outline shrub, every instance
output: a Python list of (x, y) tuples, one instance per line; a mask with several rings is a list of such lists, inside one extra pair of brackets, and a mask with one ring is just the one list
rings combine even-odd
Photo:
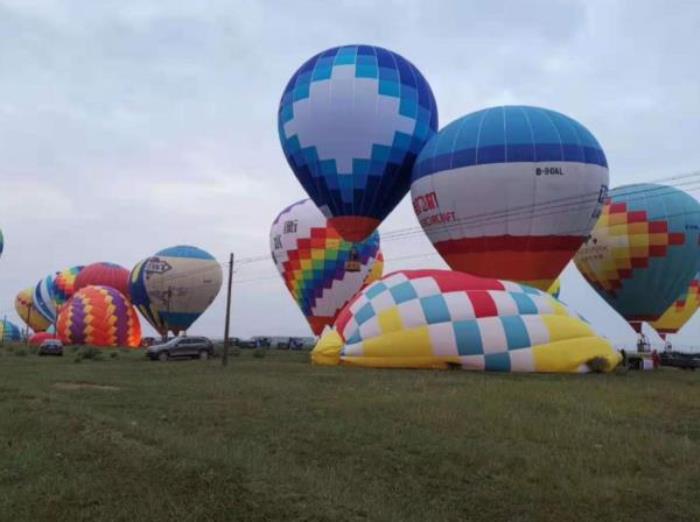
[(77, 357), (81, 359), (81, 360), (86, 359), (98, 361), (104, 359), (104, 354), (98, 349), (94, 347), (90, 346), (86, 346), (82, 348), (77, 352)]
[(119, 356), (118, 352), (114, 351), (112, 351), (109, 356), (111, 357), (109, 358), (115, 359), (119, 357)]
[(256, 358), (265, 358), (267, 354), (267, 350), (266, 348), (258, 347), (259, 348), (255, 348), (253, 352), (253, 356)]

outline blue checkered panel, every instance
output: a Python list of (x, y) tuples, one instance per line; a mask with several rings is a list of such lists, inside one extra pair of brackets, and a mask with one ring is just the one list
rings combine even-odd
[(409, 189), (412, 167), (423, 145), (435, 134), (438, 124), (436, 104), (431, 89), (422, 75), (412, 64), (396, 53), (378, 47), (355, 45), (332, 48), (311, 58), (294, 74), (283, 93), (278, 112), (278, 128), (282, 147), (290, 166), (312, 200), (330, 216), (359, 216), (383, 220), (400, 201)]

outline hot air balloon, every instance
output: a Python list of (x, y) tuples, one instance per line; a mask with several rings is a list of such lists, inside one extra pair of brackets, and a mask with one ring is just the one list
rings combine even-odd
[(569, 262), (596, 222), (607, 189), (608, 171), (605, 155), (593, 135), (577, 121), (555, 111), (527, 106), (507, 106), (485, 109), (460, 118), (444, 128), (426, 144), (415, 163), (411, 189), (414, 210), (422, 227), (442, 257), (452, 269), (482, 276), (512, 280), (546, 290)]
[(363, 287), (368, 285), (382, 278), (384, 274), (384, 258), (382, 250), (378, 250), (376, 258), (368, 275), (363, 284)]
[(445, 369), (450, 367), (501, 372), (565, 372), (610, 371), (619, 363), (620, 357), (608, 341), (598, 336), (588, 324), (547, 293), (511, 282), (482, 278), (459, 272), (440, 270), (408, 270), (390, 274), (364, 289), (340, 313), (333, 328), (326, 331), (312, 352), (312, 361), (317, 364), (393, 368), (426, 368)]
[(661, 338), (665, 340), (667, 334), (675, 334), (690, 320), (697, 310), (700, 305), (700, 273), (697, 273), (688, 287), (664, 313), (655, 321), (650, 322), (650, 326), (658, 332)]
[(36, 309), (48, 322), (53, 323), (56, 318), (56, 309), (52, 293), (54, 274), (52, 274), (45, 277), (38, 282), (34, 290), (33, 297), (33, 303)]
[(37, 333), (45, 330), (51, 325), (50, 321), (43, 316), (38, 310), (34, 304), (33, 298), (34, 294), (34, 287), (30, 287), (18, 293), (15, 299), (15, 309), (18, 315), (27, 326)]
[(58, 336), (56, 334), (47, 332), (37, 332), (29, 337), (29, 344), (35, 346), (40, 346), (45, 340), (54, 339), (58, 339)]
[(283, 278), (288, 289), (316, 335), (320, 334), (324, 327), (333, 323), (337, 314), (358, 291), (377, 274), (372, 272), (379, 254), (379, 236), (376, 231), (367, 239), (358, 243), (348, 242), (341, 237), (311, 200), (307, 199), (298, 202), (283, 210), (273, 222), (270, 233), (270, 242), (273, 261)]
[(169, 330), (176, 334), (182, 331), (186, 331), (211, 304), (217, 296), (222, 284), (222, 271), (220, 263), (209, 253), (197, 247), (181, 245), (164, 249), (137, 264), (131, 272), (129, 280), (131, 296), (134, 304), (144, 317), (161, 335), (166, 335)]
[(278, 127), (282, 148), (291, 168), (309, 196), (344, 239), (351, 241), (359, 241), (367, 238), (402, 199), (409, 189), (411, 170), (416, 157), (425, 143), (436, 131), (438, 122), (436, 104), (430, 87), (418, 69), (400, 55), (378, 47), (362, 45), (349, 45), (330, 49), (311, 58), (293, 75), (283, 93), (278, 112)]
[(586, 280), (637, 332), (641, 332), (641, 322), (657, 320), (689, 285), (700, 265), (699, 231), (700, 227), (700, 204), (687, 193), (672, 187), (653, 184), (633, 184), (611, 190), (593, 231), (574, 259), (576, 265)]
[(86, 266), (76, 275), (72, 290), (77, 291), (88, 286), (107, 286), (117, 290), (128, 298), (129, 296), (129, 271), (120, 265), (108, 262), (98, 262)]
[(141, 330), (138, 316), (127, 298), (117, 290), (111, 287), (101, 286), (87, 286), (77, 291), (62, 308), (59, 314), (57, 322), (57, 333), (62, 342), (66, 344), (89, 345), (104, 347), (113, 347), (117, 346), (137, 348), (140, 344), (141, 336)]
[(0, 337), (3, 342), (13, 342), (20, 341), (22, 338), (21, 331), (19, 327), (6, 319), (2, 319), (4, 320), (0, 320)]
[(1, 230), (0, 231), (0, 255), (3, 253), (4, 249), (4, 236)]
[(59, 307), (66, 303), (68, 299), (72, 296), (75, 291), (75, 282), (78, 275), (84, 267), (82, 266), (76, 266), (57, 272), (53, 279), (51, 292), (55, 305)]

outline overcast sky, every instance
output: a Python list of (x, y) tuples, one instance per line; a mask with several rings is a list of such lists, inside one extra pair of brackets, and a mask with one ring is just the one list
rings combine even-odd
[[(658, 179), (700, 169), (700, 37), (700, 4), (693, 1), (409, 1), (256, 1), (0, 0), (0, 225), (5, 235), (5, 250), (0, 261), (0, 310), (12, 319), (14, 294), (55, 269), (105, 260), (129, 267), (161, 248), (183, 243), (201, 246), (223, 261), (232, 250), (239, 258), (267, 254), (269, 226), (280, 209), (305, 196), (281, 153), (276, 126), (277, 104), (287, 80), (301, 63), (324, 48), (350, 43), (375, 44), (398, 52), (418, 66), (434, 90), (442, 127), (459, 116), (498, 103), (536, 104), (566, 113), (583, 123), (596, 135), (609, 157), (611, 186)], [(310, 332), (270, 260), (239, 267), (234, 287), (233, 335), (278, 334), (306, 335)], [(633, 339), (631, 331), (569, 266), (563, 279), (562, 299), (592, 321), (599, 331), (615, 340)], [(388, 270), (445, 266), (426, 239), (417, 237), (384, 243)], [(224, 291), (190, 332), (222, 336)], [(418, 226), (407, 197), (379, 231)], [(698, 342), (700, 316), (679, 335), (678, 342)]]

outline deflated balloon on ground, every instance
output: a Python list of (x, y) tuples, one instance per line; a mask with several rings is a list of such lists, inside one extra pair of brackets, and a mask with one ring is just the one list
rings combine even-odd
[(481, 278), (458, 272), (439, 270), (409, 270), (393, 273), (365, 288), (340, 313), (333, 329), (327, 329), (312, 352), (312, 359), (315, 364), (394, 368), (437, 368), (461, 367), (465, 369), (507, 372), (567, 372), (610, 371), (619, 363), (620, 357), (609, 341), (596, 334), (590, 325), (550, 295), (534, 288), (506, 281)]

